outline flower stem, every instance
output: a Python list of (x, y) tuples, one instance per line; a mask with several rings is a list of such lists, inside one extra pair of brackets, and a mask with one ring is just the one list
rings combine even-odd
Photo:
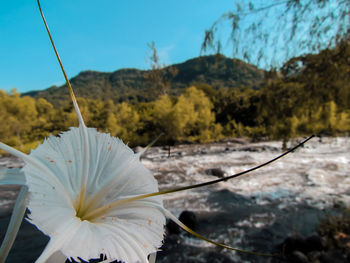
[(71, 96), (73, 103), (79, 122), (80, 125), (85, 126), (82, 116), (75, 97), (72, 87), (66, 73), (64, 68), (57, 50), (52, 37), (47, 23), (41, 7), (40, 2), (41, 1), (37, 0), (37, 2), (41, 16), (43, 20), (45, 27), (51, 42), (53, 48), (59, 63), (61, 69), (63, 74)]

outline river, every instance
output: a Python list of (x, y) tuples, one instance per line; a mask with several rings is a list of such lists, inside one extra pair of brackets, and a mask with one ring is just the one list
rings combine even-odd
[[(163, 196), (164, 206), (178, 217), (183, 210), (192, 211), (197, 217), (196, 231), (213, 240), (243, 249), (268, 253), (278, 253), (278, 246), (287, 236), (295, 235), (308, 236), (316, 232), (319, 220), (338, 212), (350, 205), (350, 138), (346, 137), (330, 138), (314, 138), (305, 145), (274, 163), (244, 176), (210, 186), (184, 191)], [(170, 158), (166, 147), (151, 147), (142, 159), (143, 164), (152, 171), (159, 183), (160, 189), (166, 189), (200, 183), (215, 179), (219, 176), (237, 173), (272, 159), (281, 153), (282, 142), (272, 141), (251, 143), (238, 139), (219, 143), (203, 144), (179, 145), (171, 148)], [(167, 235), (164, 246), (157, 256), (157, 262), (275, 262), (275, 258), (266, 258), (238, 253), (216, 247), (183, 232), (178, 235)], [(33, 262), (47, 241), (39, 231), (26, 222), (22, 226), (14, 247), (10, 254), (8, 262)], [(2, 236), (5, 230), (18, 188), (6, 186), (1, 189), (0, 196), (1, 214), (0, 221)], [(0, 158), (0, 167), (21, 167), (24, 163), (14, 158)], [(297, 143), (296, 139), (288, 144), (290, 148)]]

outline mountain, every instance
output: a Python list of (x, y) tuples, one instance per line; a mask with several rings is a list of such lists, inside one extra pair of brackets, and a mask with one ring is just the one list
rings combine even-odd
[[(182, 63), (172, 65), (161, 69), (153, 70), (123, 69), (112, 72), (83, 71), (71, 79), (71, 83), (73, 87), (77, 97), (106, 100), (104, 99), (111, 99), (116, 102), (125, 101), (133, 102), (150, 101), (155, 99), (154, 93), (150, 92), (154, 84), (150, 80), (150, 75), (155, 74), (161, 76), (163, 82), (167, 82), (170, 88), (169, 93), (175, 95), (181, 93), (181, 90), (194, 84), (203, 83), (207, 84), (215, 88), (233, 88), (248, 87), (257, 88), (261, 87), (264, 77), (264, 71), (237, 59), (231, 59), (221, 55), (211, 55), (194, 58)], [(23, 94), (37, 98), (41, 97), (46, 99), (54, 105), (59, 105), (65, 101), (69, 100), (69, 95), (65, 84), (59, 87), (53, 86), (45, 90), (33, 91)]]

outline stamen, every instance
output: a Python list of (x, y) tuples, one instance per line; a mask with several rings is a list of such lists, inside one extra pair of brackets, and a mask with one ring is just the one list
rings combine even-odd
[[(94, 195), (87, 197), (84, 201), (84, 205), (81, 210), (80, 213), (82, 215), (86, 214), (89, 210), (93, 210), (95, 205), (97, 204), (98, 206), (98, 201), (103, 200), (103, 199), (116, 184), (118, 180), (122, 175), (126, 175), (126, 172), (128, 169), (132, 164), (134, 162), (138, 161), (137, 157), (132, 159), (130, 163), (125, 162), (124, 164), (120, 166), (119, 171), (119, 177), (115, 177), (115, 179), (109, 182), (99, 190), (99, 192)], [(126, 186), (127, 188), (127, 183), (133, 179), (132, 177), (129, 177), (126, 182), (122, 186), (118, 186), (118, 187), (117, 191), (121, 192)]]
[[(108, 182), (98, 193), (91, 197), (89, 197), (85, 200), (84, 204), (85, 205), (80, 207), (79, 214), (82, 215), (86, 213), (95, 205), (97, 201), (101, 200), (104, 196), (108, 194), (109, 189), (114, 185), (113, 182)], [(158, 141), (158, 139), (165, 133), (161, 133), (161, 134), (143, 149), (143, 150), (136, 154), (136, 158), (135, 161), (139, 159), (154, 143)], [(120, 186), (119, 191), (123, 190)], [(123, 185), (126, 186), (127, 182)], [(131, 176), (129, 180), (133, 179), (131, 178)], [(124, 168), (127, 169), (127, 167)], [(123, 170), (120, 171), (123, 172)]]
[(146, 194), (136, 196), (116, 201), (108, 204), (92, 211), (86, 213), (84, 217), (85, 220), (92, 220), (104, 214), (109, 210), (113, 209), (118, 206), (134, 201), (143, 199), (155, 196), (161, 195), (178, 192), (182, 191), (196, 188), (210, 185), (218, 183), (222, 181), (226, 181), (243, 175), (256, 170), (274, 162), (292, 152), (301, 146), (315, 136), (312, 135), (294, 147), (278, 156), (264, 163), (247, 170), (241, 172), (233, 175), (210, 181), (203, 183), (172, 189)]
[(84, 201), (85, 193), (86, 189), (84, 188), (82, 188), (76, 202), (75, 208), (76, 212), (76, 216), (79, 218), (82, 218), (83, 217), (83, 213)]
[[(113, 184), (113, 182), (110, 182), (105, 186), (95, 195), (85, 200), (84, 206), (81, 207), (81, 210), (79, 210), (79, 214), (81, 215), (85, 214), (88, 210), (90, 210), (93, 205), (99, 200), (100, 200), (108, 193), (108, 189), (110, 189)], [(158, 141), (160, 137), (164, 135), (164, 133), (161, 133), (149, 144), (141, 151), (139, 153), (135, 154), (137, 159), (138, 160), (150, 147)], [(123, 185), (126, 186), (126, 183)], [(121, 189), (122, 188), (118, 189), (121, 190)], [(132, 179), (131, 177), (130, 180)]]

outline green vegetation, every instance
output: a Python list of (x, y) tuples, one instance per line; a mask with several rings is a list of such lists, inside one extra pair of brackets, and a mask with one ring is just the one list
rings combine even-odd
[[(77, 97), (81, 97), (87, 99), (92, 99), (107, 100), (112, 99), (115, 104), (122, 102), (126, 102), (134, 104), (153, 101), (159, 96), (167, 93), (176, 96), (181, 95), (184, 89), (196, 83), (205, 83), (211, 85), (214, 89), (227, 88), (236, 88), (248, 86), (255, 88), (261, 88), (264, 76), (264, 71), (242, 61), (235, 59), (231, 59), (221, 55), (212, 55), (191, 59), (183, 63), (167, 66), (160, 65), (156, 57), (151, 61), (151, 69), (147, 71), (143, 71), (135, 69), (123, 69), (110, 73), (90, 71), (86, 71), (82, 72), (70, 80)], [(29, 92), (22, 95), (37, 98), (44, 98), (56, 107), (62, 107), (70, 98), (65, 85), (58, 87), (55, 86), (45, 90), (35, 91)], [(156, 56), (154, 47), (152, 53)]]
[[(265, 73), (265, 84), (258, 90), (254, 85), (238, 88), (215, 88), (208, 84), (196, 83), (182, 90), (179, 95), (153, 93), (154, 100), (146, 102), (126, 102), (116, 103), (111, 96), (108, 100), (84, 98), (77, 99), (88, 127), (95, 127), (99, 130), (121, 138), (131, 146), (147, 144), (163, 132), (164, 134), (158, 143), (169, 145), (186, 142), (208, 142), (227, 137), (246, 136), (256, 139), (266, 138), (287, 140), (294, 137), (313, 133), (327, 135), (348, 134), (350, 130), (350, 46), (348, 41), (343, 41), (335, 49), (327, 49), (316, 55), (308, 55), (291, 59), (282, 67), (281, 72), (272, 71)], [(3, 124), (0, 128), (0, 137), (2, 141), (23, 151), (27, 151), (51, 134), (55, 135), (77, 124), (76, 117), (72, 105), (68, 100), (55, 107), (43, 98), (21, 97), (14, 89), (10, 94), (0, 90), (0, 117)], [(149, 89), (148, 93), (152, 94), (153, 89)]]
[[(229, 44), (232, 48), (232, 53), (233, 57), (242, 58), (247, 62), (266, 68), (275, 67), (279, 67), (281, 62), (285, 61), (293, 57), (312, 52), (316, 53), (326, 48), (333, 48), (339, 44), (343, 39), (349, 37), (350, 3), (348, 0), (288, 0), (282, 1), (274, 0), (272, 1), (243, 0), (239, 1), (234, 1), (232, 8), (220, 16), (205, 32), (201, 52), (206, 53), (212, 51), (218, 53)], [(228, 34), (224, 33), (223, 29), (232, 31)]]

